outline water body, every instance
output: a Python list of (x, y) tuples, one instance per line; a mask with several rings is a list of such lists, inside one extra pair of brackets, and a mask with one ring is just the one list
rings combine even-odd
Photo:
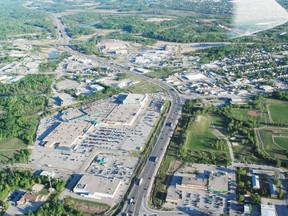
[(234, 12), (233, 22), (232, 37), (238, 37), (250, 35), (259, 32), (273, 28), (286, 23), (288, 20), (288, 14), (286, 10), (278, 3), (274, 0), (233, 0)]
[(59, 52), (57, 51), (51, 51), (49, 55), (49, 58), (55, 58), (59, 56)]

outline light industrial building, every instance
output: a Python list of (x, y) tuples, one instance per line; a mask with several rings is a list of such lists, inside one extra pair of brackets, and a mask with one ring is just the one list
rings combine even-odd
[(105, 198), (114, 198), (114, 197), (118, 190), (120, 186), (121, 182), (119, 179), (110, 179), (102, 177), (91, 175), (83, 175), (79, 181), (76, 185), (73, 190), (74, 193), (87, 197), (98, 199)]

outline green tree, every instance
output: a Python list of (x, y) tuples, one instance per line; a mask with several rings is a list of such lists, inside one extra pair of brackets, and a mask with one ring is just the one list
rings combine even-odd
[(242, 202), (246, 199), (245, 198), (243, 195), (239, 195), (238, 198), (238, 202)]
[(252, 203), (256, 204), (260, 204), (261, 202), (261, 196), (258, 194), (251, 194), (251, 199)]

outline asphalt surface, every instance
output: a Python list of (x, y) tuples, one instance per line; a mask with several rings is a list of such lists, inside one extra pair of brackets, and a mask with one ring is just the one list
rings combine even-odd
[[(176, 125), (180, 117), (181, 111), (184, 101), (178, 94), (176, 90), (158, 80), (153, 79), (132, 71), (121, 65), (112, 63), (94, 56), (90, 56), (76, 51), (66, 46), (62, 48), (62, 49), (70, 53), (85, 57), (112, 68), (117, 69), (140, 78), (145, 81), (153, 83), (167, 92), (170, 97), (171, 105), (168, 114), (165, 119), (162, 127), (155, 144), (151, 152), (150, 156), (156, 157), (159, 159), (155, 162), (151, 161), (148, 158), (138, 178), (143, 178), (141, 185), (134, 184), (127, 198), (133, 198), (133, 202), (126, 201), (121, 214), (126, 215), (159, 215), (175, 215), (179, 214), (179, 211), (166, 212), (153, 210), (148, 207), (148, 201), (157, 172), (164, 156)], [(59, 44), (69, 44), (69, 38), (66, 33), (64, 23), (62, 23), (60, 18), (54, 14), (52, 14), (58, 30)], [(16, 164), (15, 166), (37, 169), (37, 166), (29, 164)], [(67, 174), (68, 170), (56, 170), (60, 173)], [(281, 177), (284, 178), (281, 169), (277, 169)], [(233, 164), (236, 166), (247, 166), (247, 164)], [(282, 202), (287, 205), (286, 199)], [(254, 165), (254, 168), (262, 166)], [(51, 170), (48, 166), (45, 170)], [(286, 183), (284, 183), (284, 189), (286, 189)], [(277, 170), (274, 166), (272, 169)], [(173, 123), (172, 127), (170, 123)], [(181, 214), (185, 214), (183, 211)]]
[[(151, 212), (147, 206), (147, 202), (149, 195), (151, 191), (153, 182), (165, 153), (168, 146), (174, 130), (180, 116), (182, 105), (183, 104), (179, 96), (174, 89), (165, 85), (159, 81), (153, 80), (151, 82), (159, 86), (168, 92), (170, 97), (171, 105), (167, 116), (161, 129), (153, 149), (140, 174), (139, 177), (143, 179), (141, 185), (134, 184), (128, 198), (133, 198), (133, 202), (131, 204), (128, 199), (124, 206), (122, 213), (124, 215), (137, 215), (150, 214)], [(150, 156), (159, 158), (156, 162), (149, 160)]]
[[(151, 213), (146, 205), (145, 199), (147, 200), (151, 191), (153, 182), (170, 141), (171, 137), (180, 117), (183, 103), (176, 90), (158, 80), (153, 79), (141, 74), (128, 70), (125, 66), (117, 64), (103, 60), (95, 56), (90, 56), (76, 51), (66, 46), (62, 48), (71, 53), (88, 58), (101, 64), (127, 73), (138, 77), (143, 80), (154, 84), (158, 86), (167, 92), (170, 98), (171, 105), (168, 113), (165, 119), (155, 144), (151, 152), (150, 156), (154, 156), (158, 158), (157, 162), (153, 162), (148, 159), (145, 164), (139, 177), (143, 179), (141, 185), (134, 184), (129, 197), (135, 197), (133, 204), (127, 203), (124, 207), (124, 213), (132, 212), (134, 216), (135, 215), (139, 215), (140, 211), (143, 212)], [(61, 29), (61, 31), (64, 35), (59, 37), (60, 43), (63, 42), (67, 45), (69, 41), (69, 37), (66, 35), (65, 26), (58, 17), (58, 20), (55, 16), (54, 22), (55, 20), (58, 29)]]

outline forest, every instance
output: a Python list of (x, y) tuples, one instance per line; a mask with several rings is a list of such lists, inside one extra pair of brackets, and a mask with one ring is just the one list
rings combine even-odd
[(0, 137), (7, 138), (19, 138), (27, 144), (31, 144), (34, 140), (37, 127), (38, 123), (38, 117), (36, 113), (46, 109), (48, 103), (48, 99), (44, 94), (49, 94), (51, 90), (50, 86), (53, 80), (52, 76), (44, 75), (28, 75), (20, 81), (12, 84), (0, 84), (0, 93), (3, 97), (0, 98), (0, 105), (2, 112), (0, 119)]
[(42, 38), (47, 37), (48, 33), (54, 35), (54, 25), (52, 19), (48, 13), (39, 11), (33, 11), (25, 8), (21, 5), (25, 2), (22, 0), (14, 0), (12, 1), (0, 0), (0, 33), (1, 31), (0, 38), (1, 40), (6, 39), (9, 37), (17, 37), (17, 35), (28, 34), (32, 34), (36, 33), (38, 38)]

